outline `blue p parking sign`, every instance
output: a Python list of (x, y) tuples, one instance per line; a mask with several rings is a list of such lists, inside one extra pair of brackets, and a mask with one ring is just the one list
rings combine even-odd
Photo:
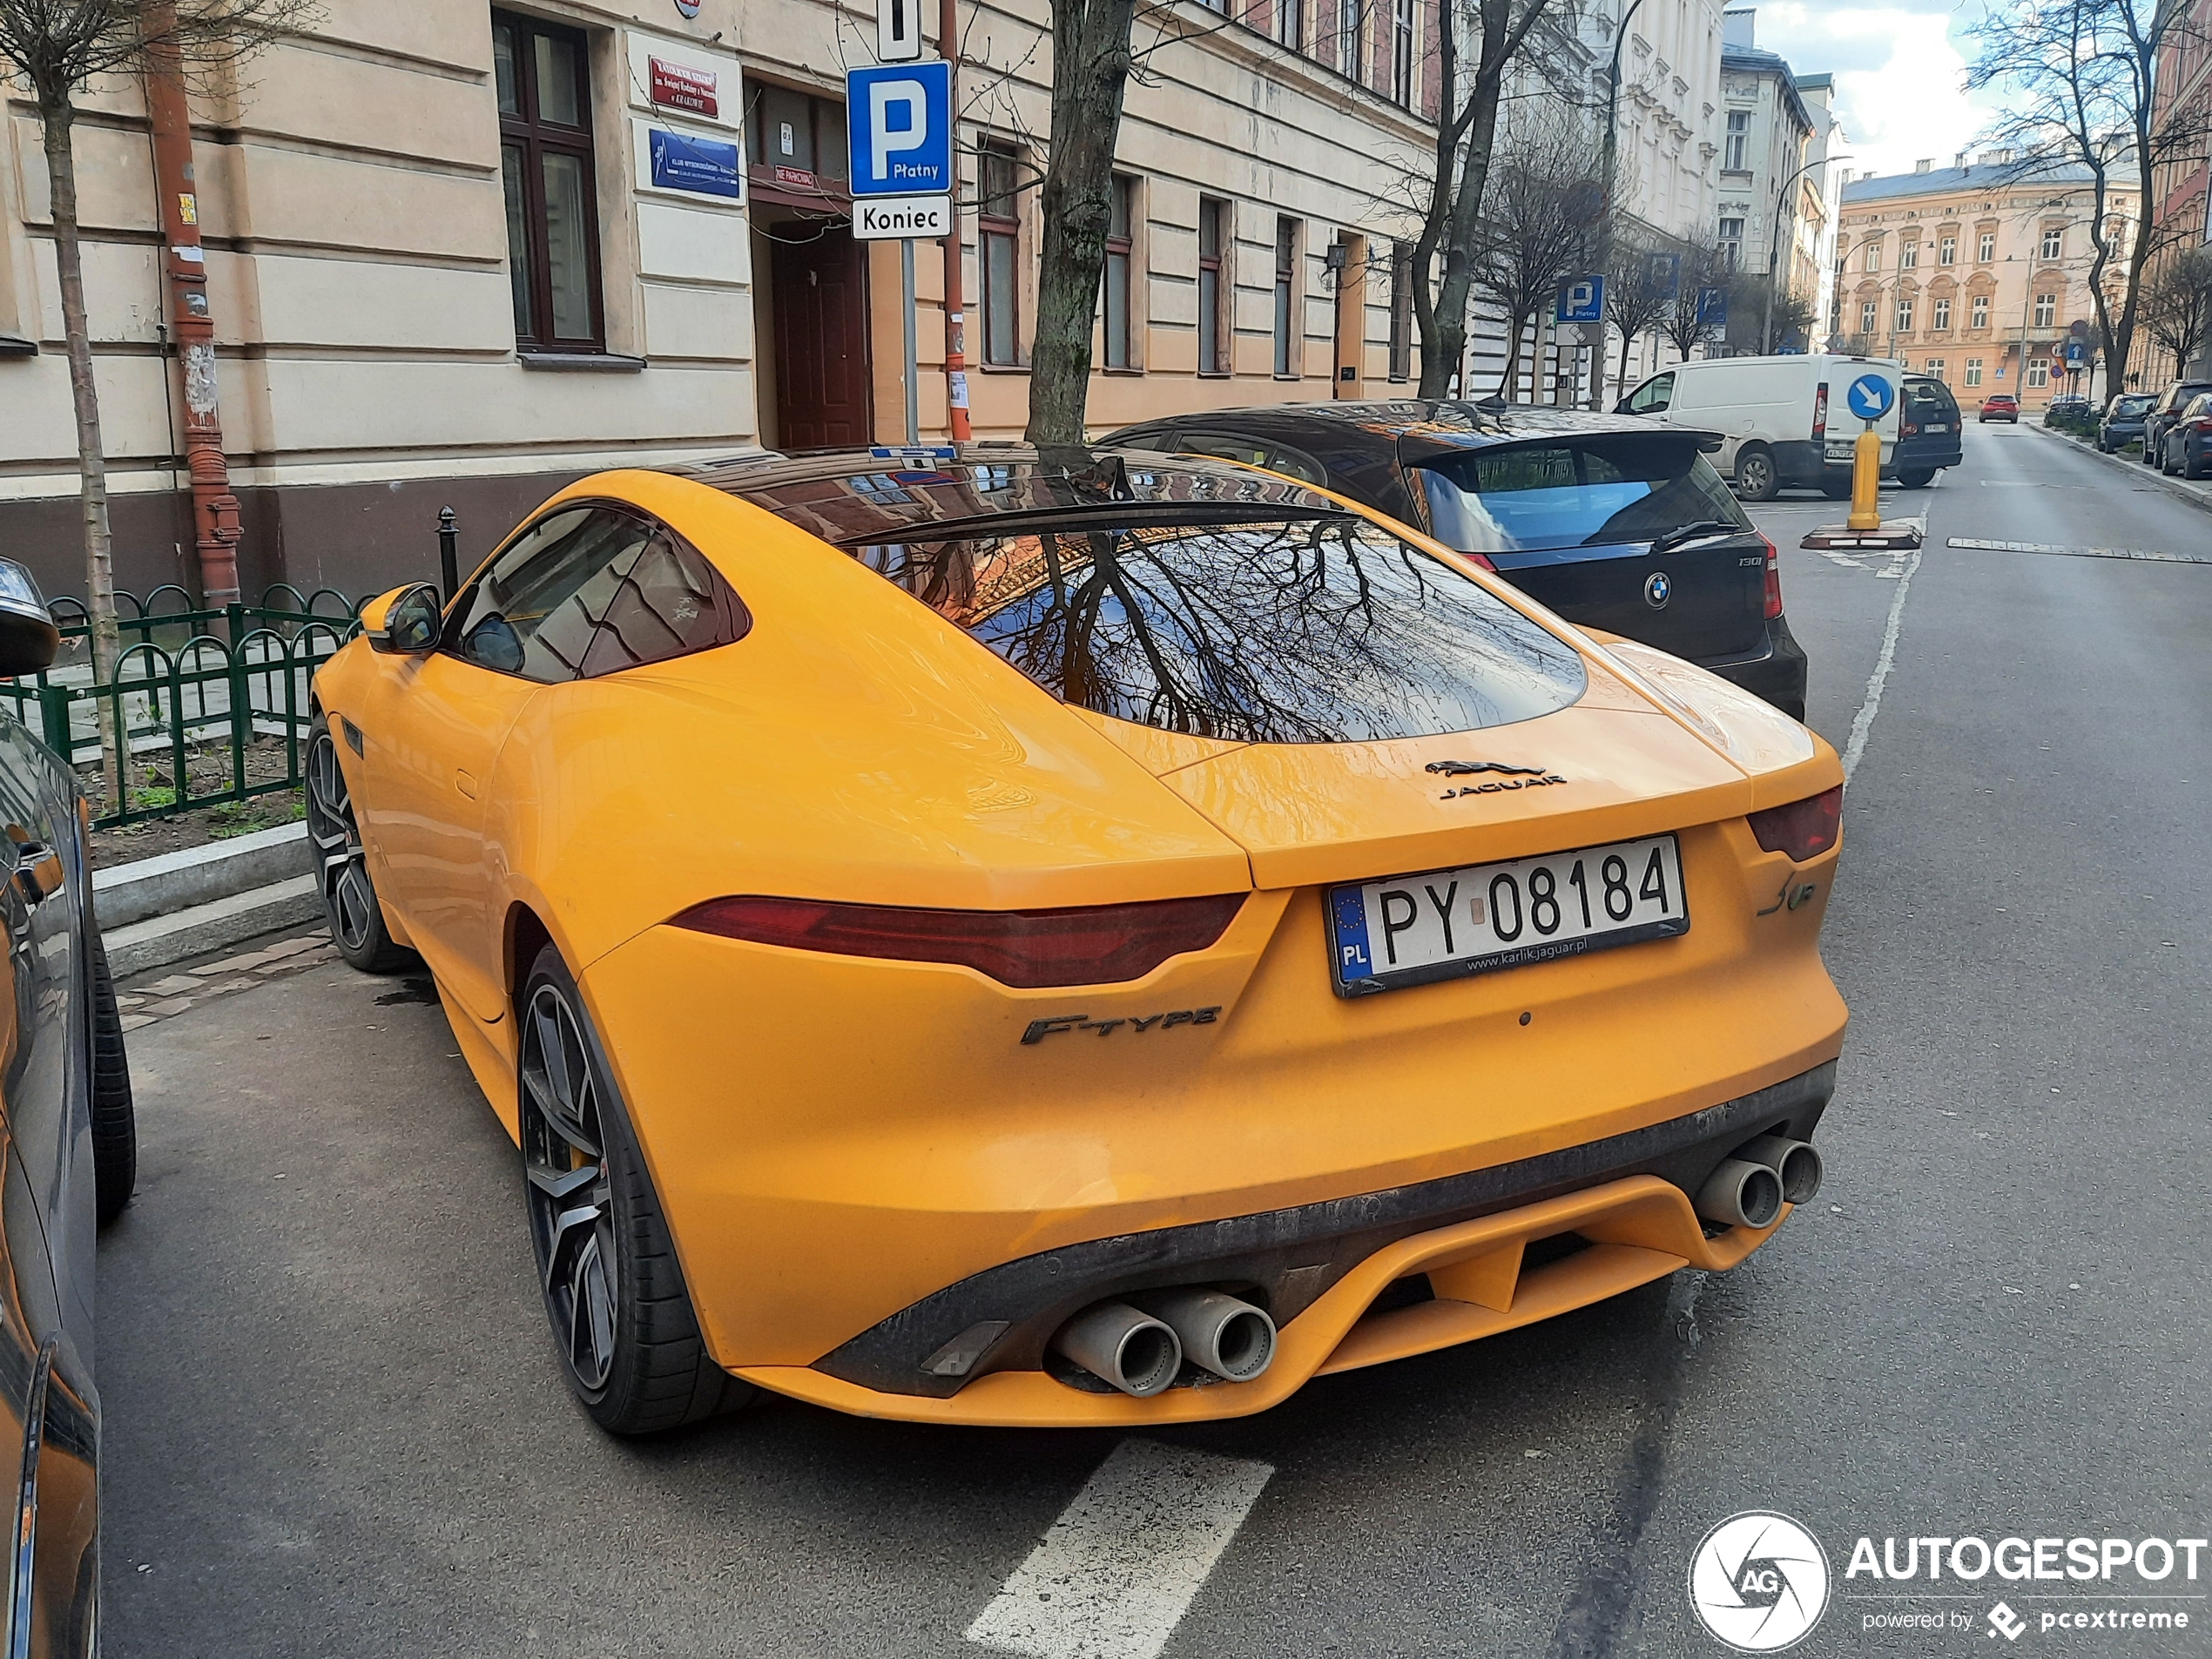
[(1865, 421), (1878, 421), (1888, 412), (1894, 401), (1894, 390), (1888, 380), (1879, 374), (1867, 374), (1856, 378), (1847, 389), (1847, 404), (1853, 415)]
[(947, 194), (954, 189), (951, 65), (941, 58), (850, 71), (846, 78), (851, 193), (855, 197)]

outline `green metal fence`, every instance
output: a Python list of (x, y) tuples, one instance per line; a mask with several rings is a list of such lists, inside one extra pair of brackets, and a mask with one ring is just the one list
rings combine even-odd
[(89, 617), (82, 602), (64, 597), (49, 605), (63, 638), (54, 666), (38, 675), (0, 682), (0, 698), (55, 752), (76, 765), (98, 765), (100, 707), (111, 707), (131, 760), (131, 777), (165, 767), (168, 784), (158, 789), (128, 787), (118, 807), (94, 819), (105, 827), (300, 787), (308, 721), (309, 688), (314, 671), (358, 631), (358, 602), (327, 588), (308, 594), (283, 583), (265, 590), (259, 604), (197, 610), (183, 588), (165, 586), (145, 597), (117, 593), (121, 647), (111, 683), (98, 683), (92, 670)]

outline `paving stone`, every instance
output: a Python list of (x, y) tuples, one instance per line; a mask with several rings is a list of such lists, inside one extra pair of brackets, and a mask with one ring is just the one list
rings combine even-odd
[(153, 1016), (142, 1014), (124, 1015), (119, 1021), (119, 1028), (125, 1033), (156, 1022)]
[(312, 935), (283, 941), (266, 948), (262, 954), (266, 957), (273, 959), (288, 957), (313, 948), (325, 940)]
[(118, 1006), (125, 1010), (136, 1008), (146, 1000), (143, 995), (132, 994), (119, 994), (117, 998)]
[(287, 958), (264, 963), (253, 971), (262, 975), (272, 975), (279, 972), (293, 969), (302, 966), (301, 962)]
[(209, 994), (227, 994), (250, 988), (259, 982), (254, 979), (240, 977), (209, 986)]
[(196, 971), (209, 975), (230, 973), (242, 973), (258, 967), (269, 959), (266, 952), (255, 952), (230, 958), (207, 966)]
[(338, 958), (339, 953), (334, 944), (325, 942), (308, 952), (301, 954), (296, 960), (302, 965), (329, 961)]
[(158, 996), (173, 996), (199, 989), (203, 982), (200, 979), (186, 974), (175, 974), (144, 988), (146, 993)]
[(178, 996), (147, 1004), (146, 1015), (156, 1016), (165, 1016), (184, 1012), (196, 1005), (192, 998)]

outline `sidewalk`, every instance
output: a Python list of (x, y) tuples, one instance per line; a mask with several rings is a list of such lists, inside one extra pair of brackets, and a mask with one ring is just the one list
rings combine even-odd
[(2212, 511), (2212, 480), (2191, 482), (2175, 476), (2168, 476), (2134, 458), (2099, 451), (2093, 444), (2084, 443), (2034, 421), (2023, 421), (2022, 424), (2052, 440), (2065, 444), (2094, 460), (2124, 470), (2131, 480), (2164, 489)]

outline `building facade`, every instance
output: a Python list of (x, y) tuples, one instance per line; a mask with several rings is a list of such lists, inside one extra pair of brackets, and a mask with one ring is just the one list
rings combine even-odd
[[(2001, 391), (2016, 395), (2024, 408), (2039, 409), (2069, 388), (2065, 349), (2075, 322), (2095, 323), (2088, 277), (2094, 253), (2088, 230), (2095, 211), (2093, 175), (2078, 165), (2020, 160), (1995, 152), (1945, 169), (1924, 160), (1913, 174), (1859, 178), (1843, 185), (1835, 281), (1836, 326), (1851, 349), (1895, 358), (1946, 381), (1964, 403)], [(2102, 388), (2092, 339), (2076, 389), (2094, 397)], [(2107, 205), (2115, 235), (2134, 206), (2130, 194), (2115, 191)]]
[[(2168, 23), (2155, 68), (2152, 130), (2160, 134), (2162, 152), (2154, 178), (2152, 208), (2157, 244), (2146, 273), (2147, 286), (2161, 266), (2184, 253), (2212, 245), (2212, 0), (2184, 0)], [(2131, 384), (2146, 388), (2162, 388), (2176, 372), (2175, 354), (2143, 329), (2134, 342), (2129, 368)], [(2191, 377), (2212, 377), (2212, 340), (2208, 340), (2186, 370)]]
[[(1772, 273), (1778, 291), (1810, 294), (1817, 285), (1809, 262), (1826, 213), (1810, 168), (1816, 125), (1786, 60), (1755, 45), (1755, 10), (1726, 12), (1721, 68), (1721, 138), (1716, 209), (1716, 241), (1729, 268), (1758, 278)], [(1812, 341), (1798, 338), (1797, 348), (1807, 348)]]
[[(904, 440), (907, 403), (900, 244), (853, 240), (845, 152), (844, 69), (873, 61), (873, 21), (820, 0), (533, 0), (525, 6), (334, 0), (309, 34), (280, 43), (192, 106), (192, 151), (224, 447), (240, 510), (240, 583), (250, 596), (274, 580), (356, 594), (436, 572), (436, 510), (458, 509), (467, 565), (553, 488), (594, 469), (695, 461), (754, 448)], [(1434, 102), (1433, 0), (1257, 0), (1233, 17), (1178, 0), (1140, 26), (1146, 71), (1129, 86), (1089, 415), (1094, 428), (1189, 407), (1369, 395), (1418, 376), (1407, 254)], [(78, 135), (88, 300), (111, 474), (119, 586), (199, 585), (178, 428), (182, 389), (140, 89), (121, 78), (88, 90)], [(1015, 437), (1025, 422), (1051, 51), (1044, 0), (982, 11), (960, 4), (959, 223), (969, 401), (977, 437)], [(0, 151), (0, 553), (26, 560), (55, 592), (82, 591), (74, 439), (39, 127), (17, 94)], [(948, 429), (941, 245), (917, 246), (917, 402), (925, 440)]]

